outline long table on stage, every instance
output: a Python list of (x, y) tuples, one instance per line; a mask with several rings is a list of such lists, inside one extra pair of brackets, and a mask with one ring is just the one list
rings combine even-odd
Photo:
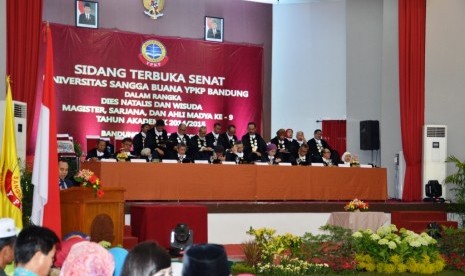
[(81, 169), (91, 169), (101, 179), (103, 187), (125, 187), (125, 200), (210, 200), (214, 201), (225, 200), (349, 200), (356, 198), (367, 200), (387, 200), (387, 173), (385, 168), (348, 168), (326, 167), (277, 166), (237, 165), (195, 164), (138, 163), (122, 162), (115, 163), (100, 162), (83, 162)]

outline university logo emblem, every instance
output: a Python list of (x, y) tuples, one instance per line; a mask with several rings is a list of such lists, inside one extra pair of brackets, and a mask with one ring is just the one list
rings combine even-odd
[(151, 18), (154, 19), (156, 19), (164, 15), (161, 13), (164, 8), (165, 0), (143, 0), (143, 4), (145, 9), (144, 14), (145, 14)]
[(144, 42), (141, 47), (141, 51), (139, 55), (139, 58), (141, 62), (150, 67), (162, 67), (168, 62), (168, 58), (166, 49), (164, 45), (158, 40), (151, 39)]

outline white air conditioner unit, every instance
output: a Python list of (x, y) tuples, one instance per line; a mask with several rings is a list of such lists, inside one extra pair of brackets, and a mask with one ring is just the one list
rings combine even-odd
[[(23, 102), (13, 101), (13, 105), (14, 121), (15, 129), (16, 145), (18, 159), (19, 157), (23, 163), (26, 159), (26, 142), (27, 120), (27, 104)], [(5, 107), (6, 101), (2, 100), (0, 103), (0, 110), (2, 111), (0, 114), (0, 147), (2, 146), (3, 132), (5, 111)]]
[(431, 180), (437, 180), (442, 186), (442, 197), (446, 199), (446, 188), (444, 184), (444, 180), (446, 176), (446, 169), (447, 147), (447, 125), (425, 125), (423, 129), (423, 152), (422, 185), (423, 186), (422, 193), (424, 199), (426, 197), (425, 186)]

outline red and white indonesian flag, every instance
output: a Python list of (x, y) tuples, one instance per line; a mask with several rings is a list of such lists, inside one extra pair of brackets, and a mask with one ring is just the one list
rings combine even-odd
[(34, 162), (32, 181), (34, 186), (33, 205), (31, 219), (34, 224), (44, 226), (50, 228), (59, 236), (61, 236), (61, 222), (60, 201), (59, 186), (58, 163), (56, 131), (55, 100), (53, 74), (53, 52), (51, 31), (47, 23), (46, 30), (46, 57), (42, 101), (40, 108), (40, 112)]

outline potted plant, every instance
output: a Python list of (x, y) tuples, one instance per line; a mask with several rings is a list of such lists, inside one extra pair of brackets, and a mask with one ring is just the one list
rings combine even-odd
[(456, 157), (452, 155), (446, 159), (446, 162), (454, 164), (457, 169), (456, 173), (449, 175), (445, 178), (445, 184), (453, 184), (455, 187), (450, 190), (455, 192), (455, 204), (451, 205), (451, 210), (459, 215), (460, 219), (460, 223), (463, 227), (465, 224), (465, 162), (462, 162)]

